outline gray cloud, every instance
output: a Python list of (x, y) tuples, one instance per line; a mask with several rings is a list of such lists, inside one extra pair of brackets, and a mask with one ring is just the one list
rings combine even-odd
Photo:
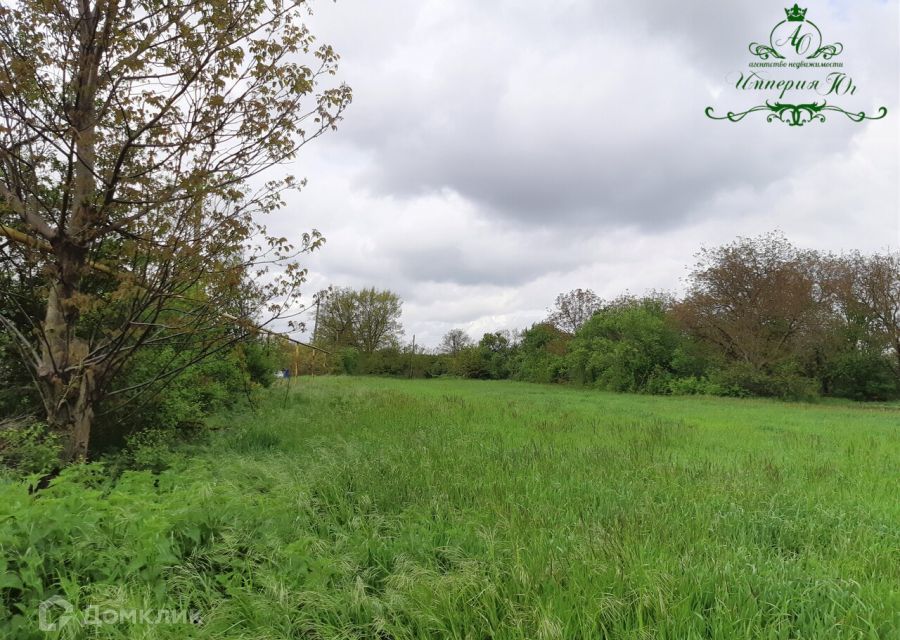
[[(707, 121), (701, 112), (739, 63), (746, 64), (749, 33), (765, 34), (772, 23), (771, 12), (693, 2), (664, 7), (652, 2), (564, 3), (470, 3), (406, 5), (405, 19), (385, 35), (384, 55), (346, 56), (363, 115), (351, 114), (341, 136), (370, 152), (375, 160), (362, 178), (378, 193), (408, 196), (448, 188), (520, 224), (544, 224), (548, 218), (578, 225), (632, 224), (656, 232), (676, 225), (719, 191), (746, 185), (760, 186), (783, 175), (786, 157), (794, 166), (847, 147), (854, 130), (846, 125), (804, 134), (803, 145), (776, 128), (738, 128)], [(724, 112), (738, 99), (730, 94), (718, 99)], [(771, 4), (773, 16), (783, 12), (780, 2)]]
[(318, 226), (330, 241), (310, 263), (314, 284), (376, 285), (398, 290), (406, 300), (407, 331), (435, 344), (445, 329), (462, 324), (475, 334), (493, 327), (517, 326), (538, 320), (559, 291), (585, 285), (607, 295), (656, 287), (676, 287), (696, 248), (779, 227), (802, 244), (827, 248), (876, 248), (898, 240), (898, 35), (898, 0), (818, 3), (810, 7), (824, 31), (845, 42), (847, 64), (862, 89), (848, 105), (865, 110), (885, 103), (893, 112), (887, 121), (860, 126), (835, 116), (827, 124), (794, 130), (761, 120), (737, 125), (708, 121), (702, 110), (712, 103), (721, 111), (747, 106), (732, 88), (736, 71), (747, 67), (749, 41), (764, 38), (787, 4), (780, 1), (737, 3), (568, 0), (545, 4), (532, 0), (393, 0), (383, 3), (343, 0), (319, 5), (311, 27), (343, 53), (342, 74), (355, 89), (355, 101), (338, 133), (316, 142), (299, 159), (296, 172), (309, 176), (310, 185), (273, 224), (283, 234)]

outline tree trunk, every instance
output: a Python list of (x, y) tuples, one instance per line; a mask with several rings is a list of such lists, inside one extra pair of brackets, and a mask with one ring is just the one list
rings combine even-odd
[[(81, 48), (76, 73), (72, 79), (76, 100), (69, 114), (73, 146), (76, 153), (72, 199), (73, 207), (67, 224), (61, 223), (56, 235), (50, 240), (55, 258), (55, 267), (42, 328), (44, 340), (38, 373), (43, 389), (49, 426), (62, 436), (64, 445), (61, 456), (62, 464), (86, 460), (97, 395), (93, 368), (85, 363), (89, 350), (88, 342), (77, 335), (81, 296), (81, 279), (87, 264), (88, 233), (96, 215), (96, 165), (95, 134), (96, 121), (95, 104), (99, 63), (102, 46), (98, 43), (99, 5), (93, 11), (87, 2), (80, 5), (78, 28)], [(108, 9), (105, 38), (116, 10), (116, 4), (111, 2)]]
[(86, 460), (94, 412), (93, 407), (95, 399), (94, 371), (83, 364), (87, 353), (87, 343), (76, 335), (76, 326), (79, 314), (75, 299), (76, 288), (70, 283), (77, 282), (80, 268), (77, 249), (74, 254), (64, 249), (57, 254), (61, 256), (56, 280), (49, 293), (43, 327), (44, 338), (38, 375), (43, 391), (48, 424), (53, 431), (60, 435), (64, 443), (60, 459), (63, 464)]
[(93, 403), (93, 374), (89, 369), (71, 379), (67, 386), (60, 385), (57, 397), (53, 399), (56, 403), (50, 415), (50, 424), (52, 429), (62, 437), (63, 446), (60, 457), (61, 463), (83, 462), (87, 459), (90, 436), (94, 416)]

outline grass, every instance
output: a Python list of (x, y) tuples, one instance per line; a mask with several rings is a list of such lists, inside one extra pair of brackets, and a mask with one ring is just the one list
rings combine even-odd
[[(255, 413), (219, 417), (212, 441), (168, 457), (164, 472), (130, 471), (111, 484), (100, 463), (72, 469), (35, 499), (20, 482), (0, 485), (0, 636), (31, 638), (578, 638), (900, 638), (900, 410), (845, 404), (806, 405), (744, 400), (626, 396), (513, 383), (318, 378), (293, 380), (290, 392), (277, 388)], [(77, 609), (191, 609), (201, 613), (200, 625), (127, 622), (83, 626), (72, 622), (57, 632), (37, 632), (37, 602), (55, 593), (64, 596)]]

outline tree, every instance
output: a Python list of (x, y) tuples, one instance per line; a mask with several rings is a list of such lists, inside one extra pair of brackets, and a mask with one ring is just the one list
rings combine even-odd
[(664, 391), (667, 381), (677, 374), (694, 373), (686, 370), (691, 363), (688, 346), (667, 314), (664, 301), (654, 298), (636, 298), (624, 297), (594, 315), (578, 332), (571, 342), (569, 360), (570, 375), (576, 381), (595, 384), (606, 389), (625, 392)]
[(398, 295), (388, 290), (379, 291), (374, 288), (368, 288), (356, 292), (357, 306), (357, 316), (355, 328), (359, 349), (364, 353), (372, 353), (379, 349), (397, 345), (403, 332), (399, 319), (402, 313), (402, 302)]
[(590, 289), (583, 290), (579, 288), (557, 296), (554, 309), (549, 312), (548, 322), (562, 331), (573, 334), (602, 307), (602, 300)]
[(548, 323), (536, 323), (521, 333), (521, 339), (512, 362), (512, 377), (519, 380), (544, 383), (558, 382), (564, 379), (566, 370), (565, 359), (572, 336)]
[(472, 346), (473, 342), (469, 335), (463, 329), (452, 329), (446, 333), (443, 337), (439, 348), (440, 352), (456, 357), (462, 349)]
[(810, 338), (816, 334), (828, 312), (828, 297), (821, 285), (818, 269), (821, 261), (815, 252), (803, 251), (793, 246), (781, 234), (769, 234), (754, 238), (743, 238), (722, 247), (702, 250), (698, 255), (699, 260), (690, 277), (687, 297), (677, 309), (678, 316), (691, 333), (716, 347), (729, 360), (742, 362), (760, 371), (771, 371), (777, 364), (793, 357), (810, 344)]
[(871, 318), (873, 331), (881, 338), (884, 352), (892, 355), (892, 367), (896, 375), (900, 379), (900, 251), (881, 254), (876, 254), (866, 258), (855, 257), (857, 279), (855, 283), (858, 300)]
[(893, 253), (864, 256), (858, 253), (838, 257), (830, 256), (827, 262), (828, 267), (824, 281), (832, 301), (832, 323), (816, 352), (823, 351), (821, 371), (823, 392), (863, 400), (882, 400), (896, 397), (900, 391), (900, 255)]
[[(115, 397), (130, 400), (169, 379), (185, 367), (253, 334), (257, 323), (276, 317), (295, 300), (306, 274), (295, 258), (322, 243), (318, 233), (306, 234), (295, 248), (286, 238), (270, 237), (254, 217), (279, 208), (284, 191), (300, 185), (291, 177), (250, 181), (293, 157), (302, 146), (334, 127), (352, 97), (348, 87), (321, 84), (336, 71), (337, 54), (328, 46), (318, 46), (302, 21), (304, 2), (242, 0), (181, 2), (101, 0), (47, 2), (23, 0), (0, 8), (0, 232), (18, 241), (0, 247), (5, 270), (42, 273), (39, 309), (25, 313), (24, 324), (4, 315), (0, 320), (11, 336), (39, 391), (48, 423), (65, 437), (64, 462), (86, 457), (97, 406)], [(167, 344), (176, 357), (159, 361), (150, 379), (118, 389), (115, 382), (136, 352)], [(3, 308), (16, 305), (8, 287)]]
[(347, 288), (334, 288), (322, 297), (319, 320), (318, 339), (325, 344), (337, 347), (353, 347), (366, 354), (370, 354), (379, 349), (397, 345), (403, 331), (399, 320), (402, 313), (402, 301), (397, 294), (387, 290), (377, 290), (373, 288), (358, 290)]
[(332, 347), (355, 347), (357, 343), (356, 331), (357, 313), (357, 301), (355, 293), (350, 288), (332, 288), (319, 294), (319, 305), (316, 335), (316, 340)]

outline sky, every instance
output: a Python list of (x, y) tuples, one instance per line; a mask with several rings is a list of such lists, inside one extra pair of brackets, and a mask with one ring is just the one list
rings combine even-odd
[(308, 22), (312, 32), (342, 54), (338, 77), (353, 88), (354, 100), (337, 130), (307, 146), (286, 170), (309, 181), (302, 192), (289, 194), (286, 207), (266, 221), (271, 231), (291, 237), (315, 227), (328, 239), (323, 249), (308, 257), (310, 294), (329, 285), (389, 289), (402, 296), (405, 338), (433, 348), (450, 328), (461, 328), (476, 339), (489, 330), (524, 328), (545, 318), (559, 292), (588, 287), (604, 298), (656, 289), (682, 290), (697, 250), (778, 229), (805, 249), (872, 251), (900, 247), (900, 0), (809, 1), (803, 4), (827, 40), (844, 44), (843, 61), (858, 90), (840, 101), (845, 108), (873, 112), (886, 105), (887, 119), (859, 124), (832, 113), (825, 122), (792, 128), (758, 114), (738, 123), (712, 121), (703, 114), (708, 105), (723, 113), (759, 104), (758, 96), (734, 89), (739, 72), (748, 72), (750, 42), (764, 42), (790, 2), (763, 0), (735, 2), (632, 0), (344, 0), (318, 1)]

